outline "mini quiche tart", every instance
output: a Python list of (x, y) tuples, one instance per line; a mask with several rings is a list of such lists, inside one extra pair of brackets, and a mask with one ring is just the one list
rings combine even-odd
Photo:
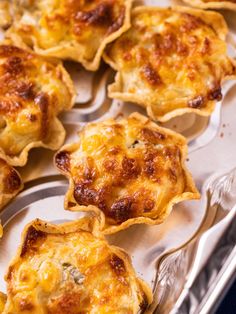
[(215, 102), (221, 100), (222, 96), (221, 89), (221, 84), (223, 80), (233, 77), (236, 73), (235, 62), (227, 56), (225, 39), (227, 32), (227, 26), (222, 16), (218, 13), (191, 9), (184, 7), (163, 8), (153, 7), (139, 7), (133, 10), (132, 21), (132, 27), (109, 47), (106, 51), (104, 58), (117, 72), (115, 82), (109, 86), (109, 97), (136, 103), (147, 108), (148, 113), (154, 120), (165, 121), (175, 116), (190, 112), (205, 116), (210, 115), (214, 108)]
[(26, 44), (33, 46), (36, 52), (44, 55), (73, 60), (81, 63), (86, 69), (94, 71), (98, 69), (105, 46), (112, 41), (117, 38), (130, 27), (130, 20), (131, 0), (92, 0), (88, 1), (78, 0), (34, 0), (30, 1), (14, 0), (15, 8), (15, 21), (8, 34), (20, 36)]
[[(14, 168), (7, 164), (4, 160), (0, 158), (0, 210), (13, 198), (14, 198), (23, 187), (23, 183), (22, 182), (19, 174)], [(0, 238), (2, 237), (3, 229), (2, 231), (1, 221), (0, 219)]]
[(183, 200), (199, 198), (199, 194), (190, 175), (184, 165), (187, 150), (186, 139), (174, 132), (160, 127), (140, 114), (134, 113), (127, 118), (117, 121), (112, 119), (102, 122), (88, 124), (80, 134), (80, 139), (78, 143), (66, 145), (55, 155), (55, 162), (58, 169), (70, 179), (70, 187), (65, 199), (65, 208), (70, 210), (93, 211), (99, 215), (101, 223), (101, 228), (104, 234), (114, 233), (136, 223), (159, 224), (166, 218), (174, 204)]
[(135, 314), (146, 309), (152, 301), (152, 294), (148, 286), (136, 276), (128, 255), (119, 248), (109, 245), (104, 238), (92, 225), (92, 219), (84, 218), (79, 221), (60, 225), (53, 225), (43, 221), (35, 220), (26, 227), (23, 233), (23, 240), (16, 256), (11, 263), (5, 278), (7, 285), (7, 300), (3, 314), (18, 314), (22, 313), (43, 314), (72, 314), (79, 313), (96, 314), (100, 313)]
[(57, 61), (47, 59), (29, 51), (9, 44), (1, 44), (0, 47), (0, 156), (10, 164), (16, 166), (23, 166), (27, 161), (28, 153), (31, 148), (36, 147), (46, 147), (52, 149), (58, 149), (63, 143), (65, 135), (65, 131), (57, 116), (61, 111), (70, 109), (73, 105), (74, 93), (73, 84), (63, 66)]
[(196, 7), (205, 9), (209, 8), (222, 9), (227, 9), (236, 10), (236, 0), (182, 0), (186, 3), (194, 7)]

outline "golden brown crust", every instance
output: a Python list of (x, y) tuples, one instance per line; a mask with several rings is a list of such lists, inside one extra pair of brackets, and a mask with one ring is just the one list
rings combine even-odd
[(23, 166), (27, 161), (28, 151), (34, 147), (46, 147), (52, 149), (58, 149), (63, 143), (65, 135), (64, 129), (57, 116), (61, 111), (70, 109), (74, 101), (74, 90), (72, 82), (69, 76), (61, 63), (52, 59), (48, 59), (41, 57), (30, 51), (8, 44), (0, 44), (0, 140), (0, 157), (3, 157), (9, 164), (17, 166)]
[(53, 313), (57, 314), (92, 313), (138, 313), (140, 307), (147, 307), (152, 301), (152, 294), (147, 285), (137, 278), (128, 255), (120, 249), (109, 245), (99, 232), (97, 222), (92, 218), (82, 218), (81, 220), (59, 225), (54, 225), (40, 220), (36, 220), (26, 226), (22, 235), (22, 242), (15, 257), (12, 261), (5, 277), (7, 284), (7, 300), (3, 314), (16, 313), (32, 313), (39, 314)]
[(234, 0), (230, 1), (230, 0), (208, 0), (182, 0), (186, 3), (192, 6), (193, 7), (204, 9), (223, 9), (236, 10), (236, 1)]
[(117, 38), (130, 27), (130, 13), (132, 0), (97, 0), (89, 1), (65, 0), (54, 2), (50, 1), (36, 0), (19, 4), (19, 0), (15, 0), (15, 16), (18, 16), (9, 31), (7, 35), (16, 35), (21, 37), (23, 41), (32, 46), (37, 53), (63, 59), (71, 59), (75, 61), (81, 62), (86, 69), (94, 71), (98, 69), (105, 46)]
[(162, 222), (169, 214), (174, 204), (183, 200), (198, 198), (199, 194), (195, 187), (192, 179), (184, 164), (187, 152), (186, 140), (176, 133), (158, 126), (138, 113), (134, 113), (127, 118), (116, 122), (112, 119), (102, 122), (88, 124), (80, 134), (80, 142), (64, 146), (55, 156), (55, 163), (58, 169), (70, 179), (70, 186), (65, 199), (65, 208), (70, 210), (93, 211), (100, 215), (101, 227), (104, 233), (113, 233), (126, 228), (130, 225), (138, 223), (158, 224)]
[(219, 13), (181, 7), (164, 8), (152, 7), (138, 7), (133, 10), (132, 17), (132, 27), (124, 34), (107, 48), (103, 58), (117, 71), (114, 83), (108, 87), (109, 97), (134, 102), (146, 108), (148, 113), (154, 120), (165, 121), (175, 116), (188, 112), (194, 112), (200, 115), (210, 115), (214, 108), (215, 102), (221, 100), (221, 83), (225, 80), (236, 76), (236, 63), (226, 55), (226, 47), (225, 40), (227, 32), (227, 26), (223, 18)]

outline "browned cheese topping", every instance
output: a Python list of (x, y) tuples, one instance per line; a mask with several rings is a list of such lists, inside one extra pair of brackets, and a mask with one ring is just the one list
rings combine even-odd
[(134, 114), (128, 118), (120, 121), (109, 120), (99, 123), (94, 123), (87, 125), (80, 135), (80, 142), (68, 146), (56, 155), (56, 166), (64, 173), (74, 181), (73, 196), (69, 192), (68, 202), (73, 204), (74, 200), (78, 205), (95, 205), (104, 213), (110, 224), (119, 224), (131, 218), (146, 217), (157, 219), (162, 219), (166, 214), (167, 209), (173, 199), (188, 191), (193, 196), (196, 188), (190, 187), (188, 174), (183, 167), (186, 144), (184, 139), (175, 133), (159, 127), (142, 116)]
[(214, 107), (214, 102), (222, 99), (221, 86), (222, 80), (236, 73), (234, 62), (227, 56), (225, 38), (226, 26), (222, 16), (214, 12), (199, 11), (192, 9), (185, 9), (175, 8), (171, 9), (149, 8), (142, 7), (134, 9), (132, 17), (132, 27), (112, 44), (107, 49), (105, 59), (110, 65), (118, 71), (116, 81), (109, 88), (109, 97), (135, 102), (148, 108), (148, 113), (154, 118), (164, 121), (178, 114), (197, 109), (198, 114), (210, 114)]
[(41, 141), (47, 143), (50, 139), (50, 132), (56, 116), (63, 110), (71, 108), (72, 102), (72, 93), (65, 79), (65, 71), (60, 64), (50, 62), (45, 59), (27, 51), (11, 45), (1, 45), (0, 48), (0, 148), (7, 156), (14, 156), (20, 154), (25, 147), (35, 141)]
[(117, 31), (121, 32), (125, 31), (129, 27), (131, 0), (92, 0), (88, 1), (78, 0), (71, 0), (51, 1), (39, 0), (25, 1), (15, 0), (15, 22), (9, 32), (9, 34), (18, 34), (24, 41), (24, 42), (39, 49), (47, 55), (69, 59), (81, 62), (86, 67), (91, 70), (96, 70), (100, 63), (101, 55), (106, 43), (111, 41), (119, 36)]
[(2, 314), (25, 314), (29, 313), (38, 314), (73, 314), (77, 313), (96, 314), (114, 313), (125, 314), (137, 313), (145, 302), (145, 309), (151, 302), (151, 291), (136, 277), (128, 256), (117, 248), (109, 246), (104, 239), (81, 227), (79, 222), (72, 223), (65, 226), (54, 226), (42, 221), (34, 221), (24, 230), (24, 239), (17, 256), (11, 264), (6, 275), (7, 287), (7, 301)]

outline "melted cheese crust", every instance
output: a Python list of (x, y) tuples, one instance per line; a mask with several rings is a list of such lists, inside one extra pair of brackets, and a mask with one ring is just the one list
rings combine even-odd
[(16, 257), (12, 262), (5, 277), (7, 284), (7, 302), (3, 314), (18, 314), (22, 313), (43, 314), (73, 314), (77, 313), (98, 314), (108, 313), (135, 314), (141, 310), (145, 310), (152, 300), (151, 290), (140, 280), (136, 276), (128, 255), (116, 247), (108, 245), (106, 241), (97, 231), (91, 230), (91, 220), (82, 219), (79, 221), (56, 226), (39, 220), (34, 221), (26, 227), (23, 233), (23, 241)]
[(192, 199), (200, 197), (191, 178), (184, 165), (186, 154), (186, 142), (184, 138), (176, 133), (160, 127), (143, 116), (136, 113), (125, 119), (117, 122), (112, 119), (102, 122), (88, 124), (80, 134), (80, 139), (78, 143), (66, 145), (55, 157), (55, 161), (57, 168), (70, 179), (70, 187), (65, 200), (65, 208), (72, 210), (91, 210), (98, 213), (105, 224), (102, 228), (104, 233), (112, 233), (136, 223), (145, 223), (154, 224), (161, 223), (169, 213), (173, 204), (185, 199)]
[(97, 70), (99, 66), (102, 54), (106, 44), (119, 37), (125, 31), (130, 27), (130, 18), (131, 0), (93, 0), (89, 1), (79, 0), (37, 0), (27, 1), (15, 0), (16, 14), (17, 17), (13, 26), (10, 30), (8, 34), (18, 35), (28, 44), (33, 46), (37, 52), (45, 55), (67, 59), (71, 59), (82, 63), (84, 67), (90, 70)]
[(227, 9), (236, 10), (236, 0), (182, 0), (185, 2), (190, 5), (194, 7), (206, 9), (208, 8), (217, 9)]
[(48, 60), (33, 53), (12, 45), (0, 45), (0, 156), (3, 156), (10, 164), (20, 166), (26, 163), (29, 149), (36, 146), (42, 146), (57, 150), (63, 144), (65, 133), (64, 128), (56, 117), (60, 112), (71, 108), (73, 104), (74, 91), (72, 83), (67, 73), (60, 63)]
[(225, 36), (227, 32), (227, 27), (222, 16), (217, 13), (191, 9), (183, 7), (175, 7), (166, 9), (154, 7), (138, 7), (133, 11), (131, 28), (111, 45), (107, 49), (104, 58), (118, 72), (115, 79), (115, 83), (111, 84), (108, 89), (110, 97), (135, 102), (147, 108), (148, 114), (153, 118), (161, 121), (165, 121), (177, 115), (192, 111), (202, 115), (209, 115), (214, 108), (215, 102), (222, 99), (221, 88), (221, 81), (235, 74), (235, 62), (228, 57), (226, 51)]

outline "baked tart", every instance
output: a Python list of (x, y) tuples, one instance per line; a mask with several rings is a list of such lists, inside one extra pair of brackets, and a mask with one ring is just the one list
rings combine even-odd
[(236, 76), (235, 61), (227, 55), (226, 36), (228, 30), (223, 16), (218, 13), (182, 7), (163, 8), (153, 7), (136, 7), (132, 13), (132, 27), (107, 48), (104, 58), (117, 72), (114, 83), (109, 86), (108, 90), (110, 98), (115, 98), (136, 103), (146, 108), (149, 116), (163, 122), (173, 117), (189, 112), (193, 112), (200, 115), (207, 116), (213, 111), (216, 101), (222, 100), (221, 83), (225, 80)]
[(86, 69), (94, 71), (98, 69), (105, 46), (117, 38), (130, 27), (130, 20), (131, 0), (93, 0), (89, 1), (75, 0), (63, 0), (59, 1), (35, 0), (28, 1), (14, 0), (15, 7), (15, 17), (14, 22), (8, 33), (9, 36), (19, 36), (27, 44), (33, 47), (36, 52), (48, 56), (57, 57), (63, 59), (71, 59), (81, 63)]
[[(20, 176), (18, 172), (11, 166), (7, 164), (7, 162), (0, 158), (0, 210), (13, 198), (14, 198), (23, 187), (23, 184)], [(1, 219), (0, 221), (0, 238), (2, 237), (3, 231), (1, 224)]]
[(65, 198), (65, 208), (74, 211), (93, 211), (100, 217), (102, 231), (106, 234), (113, 233), (126, 228), (131, 225), (140, 223), (159, 224), (168, 216), (174, 204), (184, 200), (199, 198), (199, 194), (189, 173), (184, 164), (187, 152), (187, 146), (185, 138), (174, 132), (158, 126), (145, 117), (137, 113), (133, 113), (127, 118), (116, 121), (112, 119), (101, 122), (87, 124), (80, 134), (78, 143), (65, 145), (55, 156), (55, 163), (57, 167), (70, 181), (70, 186)]
[(65, 131), (61, 123), (57, 117), (59, 113), (72, 107), (74, 100), (74, 88), (71, 80), (68, 74), (60, 62), (40, 56), (28, 50), (20, 48), (11, 44), (1, 44), (0, 47), (0, 156), (10, 164), (16, 166), (22, 166), (26, 164), (29, 150), (34, 147), (46, 147), (54, 150), (59, 148), (63, 144), (65, 136)]
[(90, 218), (84, 218), (78, 221), (59, 225), (54, 225), (37, 219), (25, 227), (22, 237), (22, 242), (15, 257), (9, 267), (5, 279), (7, 283), (7, 300), (3, 314), (33, 313), (48, 314), (52, 313), (65, 314), (86, 313), (90, 314), (105, 313), (138, 313), (145, 310), (152, 301), (152, 294), (149, 288), (144, 282), (137, 278), (128, 255), (120, 249), (109, 245)]
[(236, 1), (234, 0), (182, 0), (186, 3), (192, 6), (197, 8), (208, 9), (225, 9), (236, 10)]

